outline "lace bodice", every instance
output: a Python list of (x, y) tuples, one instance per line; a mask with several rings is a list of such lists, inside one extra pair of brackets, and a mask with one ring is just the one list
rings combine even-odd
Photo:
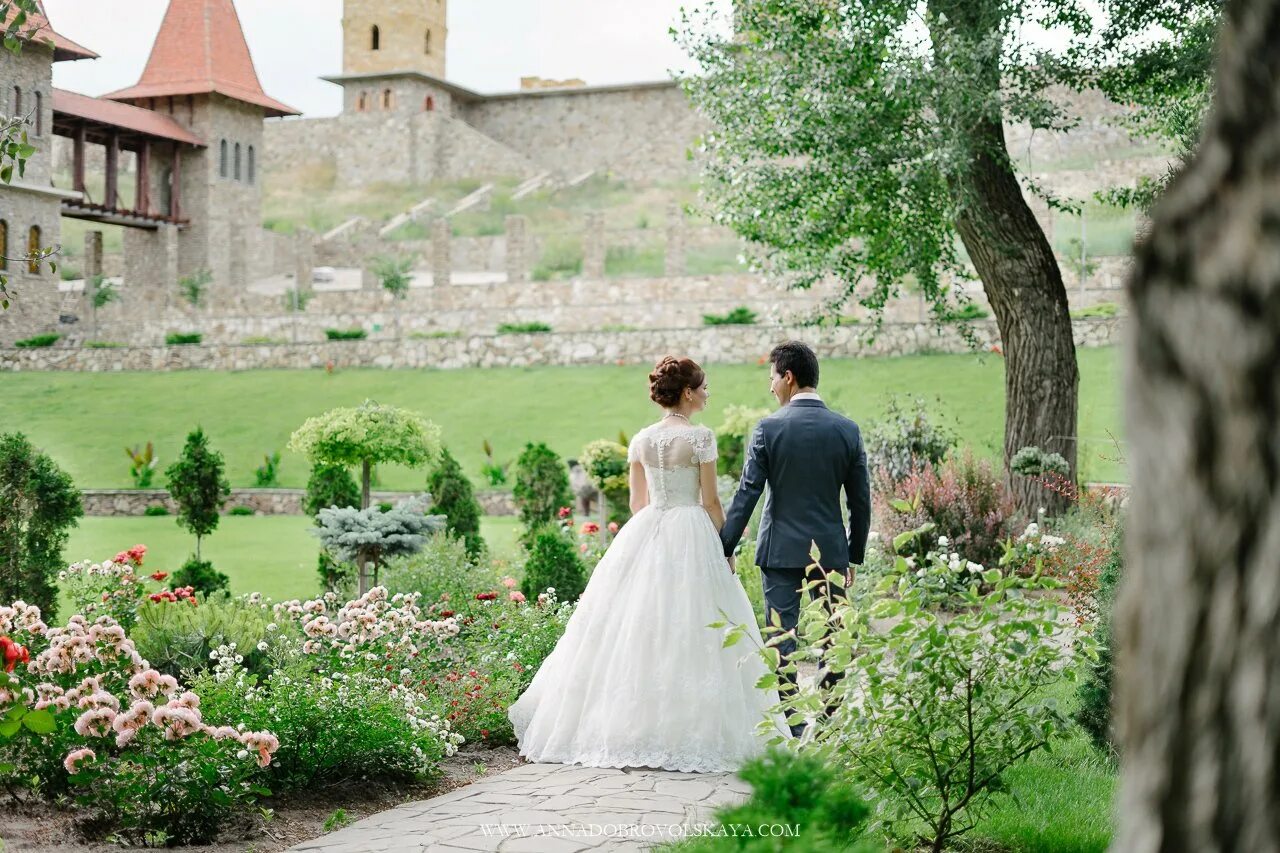
[(718, 459), (715, 436), (712, 430), (704, 426), (654, 424), (640, 431), (632, 440), (628, 449), (628, 461), (642, 463), (645, 469), (650, 505), (660, 508), (696, 505), (700, 503), (699, 465)]

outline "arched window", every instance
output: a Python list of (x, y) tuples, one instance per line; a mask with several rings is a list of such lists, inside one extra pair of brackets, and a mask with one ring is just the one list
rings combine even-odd
[[(32, 225), (29, 231), (28, 248), (28, 255), (33, 257), (41, 251), (41, 230), (38, 225)], [(40, 274), (41, 265), (38, 260), (29, 260), (28, 267), (28, 272), (32, 274)]]
[(220, 176), (227, 179), (229, 172), (229, 157), (228, 144), (227, 140), (223, 139), (220, 144)]
[(0, 271), (7, 270), (8, 266), (7, 256), (8, 254), (8, 222), (0, 218)]
[(242, 160), (241, 144), (237, 142), (234, 147), (234, 179), (238, 181), (241, 180), (242, 170), (241, 168)]
[(425, 33), (424, 42), (424, 53), (431, 54), (431, 32), (428, 28)]
[(391, 89), (389, 88), (383, 90), (382, 97), (382, 109), (389, 110), (393, 108), (394, 102), (394, 95)]
[(435, 103), (433, 95), (426, 95), (424, 102), (424, 111), (434, 111), (435, 107)]
[(365, 112), (368, 108), (367, 93), (362, 91), (358, 96), (356, 108), (358, 112)]
[(371, 50), (380, 50), (380, 31), (378, 26), (374, 25), (371, 29)]
[(256, 169), (255, 150), (253, 145), (249, 145), (247, 149), (247, 179), (250, 184), (255, 183), (256, 175)]
[(43, 136), (43, 97), (41, 92), (35, 92), (35, 132), (37, 136)]

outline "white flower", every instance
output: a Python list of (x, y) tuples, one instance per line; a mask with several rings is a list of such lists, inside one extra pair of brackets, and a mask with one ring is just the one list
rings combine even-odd
[(258, 652), (266, 652), (268, 649), (268, 645), (266, 641), (261, 641), (257, 646)]
[(924, 569), (920, 569), (915, 572), (917, 577), (919, 577), (923, 578), (925, 574), (925, 570)]
[(237, 759), (243, 760), (247, 758), (249, 754), (247, 750), (242, 750), (237, 751), (236, 755)]
[(972, 574), (981, 574), (985, 568), (982, 565), (969, 561), (966, 566), (967, 571)]
[(266, 630), (273, 633), (278, 631), (278, 625), (273, 622), (266, 625)]
[(945, 536), (940, 536), (938, 539), (938, 544), (940, 548), (945, 548), (949, 546), (950, 542), (949, 538)]

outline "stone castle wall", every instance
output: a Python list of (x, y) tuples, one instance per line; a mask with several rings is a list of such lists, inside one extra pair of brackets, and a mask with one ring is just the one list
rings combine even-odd
[[(175, 516), (179, 508), (166, 489), (85, 489), (81, 491), (85, 516), (127, 517), (144, 515), (149, 507), (162, 506)], [(290, 489), (242, 488), (233, 490), (221, 507), (224, 513), (235, 507), (246, 507), (261, 515), (303, 515), (304, 489)], [(493, 491), (480, 491), (475, 494), (485, 516), (509, 516), (517, 514), (511, 492)], [(373, 490), (370, 495), (373, 503), (396, 502), (413, 496), (418, 493), (381, 491)]]
[[(973, 351), (955, 327), (949, 327), (941, 334), (921, 323), (886, 323), (872, 342), (864, 340), (868, 330), (855, 325), (827, 328), (756, 325), (583, 333), (522, 334), (398, 340), (334, 341), (278, 345), (144, 346), (109, 349), (72, 348), (0, 349), (0, 371), (73, 371), (96, 372), (202, 369), (225, 370), (335, 368), (385, 368), (438, 369), (587, 365), (650, 365), (663, 353), (682, 353), (704, 363), (758, 363), (777, 342), (797, 337), (811, 344), (820, 357), (898, 356), (921, 353), (961, 353)], [(1118, 343), (1123, 321), (1117, 318), (1073, 320), (1074, 337), (1079, 347), (1109, 346)], [(987, 352), (1000, 341), (993, 321), (971, 322), (978, 352)]]

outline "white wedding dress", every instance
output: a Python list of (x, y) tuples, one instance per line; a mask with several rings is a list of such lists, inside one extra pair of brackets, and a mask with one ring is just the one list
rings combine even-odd
[[(559, 642), (509, 711), (521, 753), (530, 761), (604, 767), (652, 767), (687, 772), (735, 771), (776, 735), (791, 737), (782, 715), (769, 713), (778, 691), (754, 686), (769, 667), (758, 654), (761, 638), (750, 602), (736, 574), (730, 573), (714, 523), (700, 503), (699, 463), (716, 459), (715, 435), (706, 427), (655, 425), (643, 429), (632, 441), (627, 456), (644, 464), (650, 501), (623, 526), (595, 569)], [(706, 626), (719, 620), (749, 626), (749, 636), (723, 649), (724, 630)], [(757, 725), (768, 718), (768, 733), (757, 732)]]

